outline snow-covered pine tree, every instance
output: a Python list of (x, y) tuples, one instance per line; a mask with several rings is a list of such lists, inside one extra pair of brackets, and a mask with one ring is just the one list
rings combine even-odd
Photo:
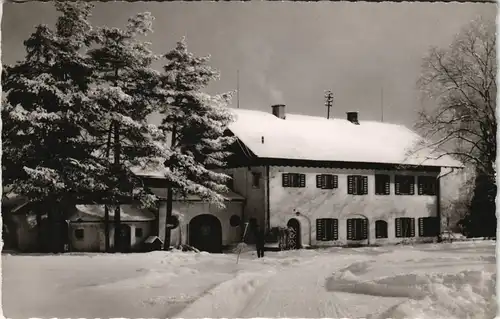
[[(135, 200), (139, 197), (143, 199), (152, 199), (152, 196), (148, 197), (144, 187), (137, 184), (138, 178), (131, 174), (131, 167), (143, 167), (158, 158), (164, 158), (168, 157), (166, 144), (157, 141), (165, 141), (163, 130), (158, 130), (156, 126), (148, 124), (146, 118), (157, 108), (157, 90), (160, 77), (158, 72), (151, 68), (151, 63), (157, 58), (149, 47), (150, 43), (138, 40), (152, 31), (151, 27), (154, 19), (150, 13), (141, 13), (130, 18), (126, 27), (122, 29), (118, 28), (101, 27), (96, 30), (97, 47), (89, 51), (96, 68), (96, 84), (90, 98), (96, 102), (100, 110), (100, 122), (106, 124), (103, 128), (106, 134), (101, 134), (102, 139), (99, 144), (104, 146), (97, 151), (113, 165), (113, 173), (117, 177), (114, 185), (110, 185), (113, 192), (122, 195), (111, 203), (115, 206), (114, 222), (115, 234), (114, 238), (115, 250), (121, 251), (120, 204), (128, 199)], [(106, 237), (109, 237), (108, 217), (106, 213)], [(113, 150), (113, 158), (109, 158), (111, 145)], [(131, 196), (135, 188), (136, 194)]]
[[(216, 172), (210, 169), (225, 166), (225, 159), (229, 154), (227, 150), (229, 145), (234, 142), (234, 138), (224, 134), (233, 117), (226, 105), (232, 95), (228, 93), (212, 96), (202, 91), (210, 82), (218, 78), (219, 73), (208, 65), (209, 57), (197, 57), (189, 51), (184, 37), (171, 52), (166, 53), (164, 57), (167, 61), (164, 66), (163, 85), (166, 89), (165, 102), (161, 107), (160, 113), (164, 116), (161, 128), (170, 134), (172, 155), (164, 162), (170, 173), (167, 179), (170, 183), (167, 194), (167, 211), (166, 222), (168, 226), (172, 211), (173, 192), (183, 196), (190, 194), (198, 195), (204, 200), (222, 207), (224, 206), (224, 198), (223, 193), (229, 191), (225, 183), (230, 177), (225, 174)], [(170, 241), (170, 230), (167, 225), (165, 243), (168, 250)]]
[[(78, 201), (103, 185), (99, 177), (105, 175), (105, 168), (90, 156), (91, 146), (80, 134), (87, 125), (86, 119), (89, 113), (86, 94), (89, 88), (92, 69), (86, 56), (82, 53), (91, 41), (91, 27), (88, 21), (92, 5), (85, 3), (77, 3), (55, 2), (56, 9), (62, 14), (57, 21), (55, 30), (50, 29), (47, 25), (39, 25), (31, 36), (24, 43), (27, 53), (24, 59), (11, 66), (6, 66), (2, 75), (4, 97), (2, 109), (3, 128), (2, 132), (3, 142), (2, 162), (3, 186), (33, 202), (44, 203), (50, 220), (56, 222), (62, 219), (60, 214), (65, 203)], [(51, 250), (59, 250), (51, 239)], [(57, 235), (52, 228), (53, 239)]]

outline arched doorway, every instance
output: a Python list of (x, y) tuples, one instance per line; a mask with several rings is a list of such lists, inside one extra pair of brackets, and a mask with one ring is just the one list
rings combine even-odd
[(207, 214), (195, 216), (190, 222), (189, 225), (189, 244), (194, 247), (201, 251), (204, 251), (212, 253), (218, 253), (222, 252), (222, 229), (221, 224), (218, 218), (213, 215)]
[(301, 240), (301, 234), (300, 223), (297, 219), (293, 218), (288, 221), (287, 226), (287, 227), (291, 229), (291, 232), (289, 237), (290, 245), (289, 245), (291, 249), (299, 249), (302, 247)]

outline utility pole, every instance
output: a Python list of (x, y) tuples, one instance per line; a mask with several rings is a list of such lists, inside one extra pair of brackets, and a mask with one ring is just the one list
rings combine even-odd
[(333, 102), (333, 93), (329, 90), (328, 89), (325, 93), (325, 105), (327, 108), (327, 119), (331, 118), (330, 117), (330, 110), (332, 106)]
[(239, 110), (240, 106), (240, 93), (239, 76), (239, 70), (237, 70), (237, 107)]
[(384, 122), (384, 112), (383, 97), (383, 86), (381, 89), (381, 122)]

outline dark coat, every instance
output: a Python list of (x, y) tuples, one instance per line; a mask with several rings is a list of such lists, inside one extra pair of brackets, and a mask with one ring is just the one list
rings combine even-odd
[(256, 245), (260, 247), (263, 247), (265, 243), (265, 235), (264, 230), (262, 230), (258, 229), (256, 232)]

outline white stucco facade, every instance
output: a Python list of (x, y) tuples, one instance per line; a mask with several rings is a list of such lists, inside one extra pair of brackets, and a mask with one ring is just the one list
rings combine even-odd
[[(69, 234), (70, 250), (73, 251), (98, 252), (105, 252), (105, 229), (103, 221), (87, 222), (83, 221), (81, 222), (70, 222), (69, 227)], [(141, 245), (144, 243), (145, 239), (153, 233), (153, 227), (154, 223), (151, 221), (121, 221), (121, 224), (129, 226), (131, 231), (130, 242), (130, 246), (132, 251), (140, 250), (142, 249)], [(112, 249), (114, 246), (114, 226), (112, 220), (109, 225), (110, 229), (109, 242)], [(83, 230), (83, 238), (77, 238), (76, 233), (78, 229)], [(140, 233), (135, 231), (140, 228)]]
[[(395, 218), (402, 217), (408, 217), (415, 218), (415, 229), (418, 230), (418, 217), (437, 217), (437, 196), (418, 195), (417, 190), (414, 195), (395, 195), (394, 186), (394, 176), (405, 174), (416, 176), (437, 176), (437, 173), (398, 171), (315, 168), (303, 167), (273, 167), (269, 168), (269, 195), (270, 223), (271, 227), (286, 226), (290, 219), (295, 218), (301, 223), (301, 241), (303, 246), (345, 245), (354, 241), (347, 241), (347, 219), (359, 217), (369, 219), (368, 240), (354, 242), (361, 244), (379, 244), (394, 243), (406, 240), (429, 240), (429, 238), (419, 238), (417, 230), (415, 237), (409, 239), (395, 238)], [(338, 219), (338, 241), (316, 241), (316, 222), (317, 218), (333, 218)], [(362, 175), (368, 177), (368, 195), (348, 195), (347, 190), (347, 175)], [(306, 187), (300, 188), (282, 187), (282, 173), (301, 173), (306, 175)], [(338, 176), (338, 189), (324, 189), (316, 188), (316, 174), (332, 174)], [(375, 195), (375, 174), (385, 174), (390, 176), (390, 195)], [(388, 223), (388, 239), (375, 239), (375, 220), (383, 220)], [(303, 216), (297, 217), (297, 211)]]
[[(215, 205), (200, 201), (177, 201), (173, 203), (172, 214), (179, 218), (179, 226), (171, 231), (170, 245), (175, 246), (182, 244), (190, 244), (189, 239), (189, 224), (194, 217), (208, 214), (215, 216), (220, 223), (222, 232), (222, 246), (228, 246), (237, 243), (241, 240), (241, 233), (242, 226), (230, 226), (230, 220), (231, 216), (236, 215), (242, 219), (243, 203), (239, 201), (229, 202), (225, 202), (225, 208), (219, 208)], [(161, 202), (160, 207), (160, 212), (166, 211), (166, 202)], [(164, 226), (165, 215), (161, 212), (160, 217), (160, 224)], [(164, 227), (160, 226), (160, 238), (164, 239)]]

